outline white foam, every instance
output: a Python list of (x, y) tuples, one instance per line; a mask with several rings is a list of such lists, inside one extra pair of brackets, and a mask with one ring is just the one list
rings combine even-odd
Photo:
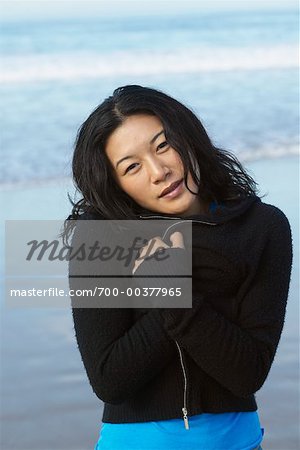
[(259, 148), (253, 149), (249, 149), (249, 151), (243, 149), (239, 154), (237, 154), (238, 158), (242, 162), (254, 161), (258, 160), (267, 159), (275, 159), (280, 157), (289, 156), (295, 156), (300, 154), (299, 147), (297, 144), (291, 145), (276, 145), (272, 144), (270, 145), (266, 145)]
[[(33, 177), (28, 179), (9, 181), (10, 180), (0, 182), (0, 192), (8, 191), (17, 189), (21, 190), (25, 188), (30, 189), (41, 189), (49, 187), (67, 190), (73, 192), (75, 188), (73, 186), (71, 177), (57, 176), (59, 177), (37, 178), (39, 179)], [(299, 156), (299, 147), (297, 144), (281, 145), (276, 145), (272, 144), (272, 145), (256, 148), (249, 148), (249, 150), (242, 150), (234, 153), (242, 163), (267, 159), (271, 160), (284, 157), (288, 157)]]
[(298, 66), (298, 60), (297, 45), (279, 45), (253, 48), (203, 47), (188, 49), (175, 49), (171, 51), (115, 51), (107, 54), (93, 53), (75, 53), (48, 55), (9, 56), (2, 59), (2, 70), (0, 76), (0, 83), (15, 83), (57, 80), (75, 80), (128, 75), (136, 76), (147, 75), (174, 74), (184, 73), (188, 74), (206, 72), (267, 69), (284, 68), (293, 68)]

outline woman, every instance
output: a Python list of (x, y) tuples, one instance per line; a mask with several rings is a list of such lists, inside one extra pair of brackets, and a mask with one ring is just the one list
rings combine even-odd
[[(259, 449), (264, 429), (260, 427), (255, 394), (262, 387), (271, 367), (283, 327), (290, 277), (292, 256), (291, 233), (287, 217), (276, 207), (262, 202), (257, 195), (256, 183), (232, 154), (213, 145), (200, 121), (190, 109), (161, 91), (136, 85), (117, 88), (86, 120), (78, 132), (73, 161), (74, 182), (83, 199), (73, 204), (73, 210), (66, 223), (65, 237), (69, 237), (76, 224), (76, 230), (83, 219), (135, 219), (165, 224), (159, 233), (153, 227), (153, 234), (141, 245), (129, 272), (139, 284), (141, 276), (153, 275), (158, 262), (152, 258), (163, 250), (169, 259), (162, 263), (163, 270), (171, 277), (183, 268), (187, 247), (184, 225), (192, 223), (192, 308), (80, 308), (73, 296), (73, 317), (78, 346), (93, 392), (105, 402), (100, 437), (95, 449), (106, 450), (203, 449), (246, 450)], [(172, 278), (159, 278), (160, 286), (172, 287)], [(81, 287), (77, 278), (70, 275), (70, 285)], [(76, 263), (70, 262), (70, 273), (76, 272)], [(107, 242), (105, 233), (100, 241)]]

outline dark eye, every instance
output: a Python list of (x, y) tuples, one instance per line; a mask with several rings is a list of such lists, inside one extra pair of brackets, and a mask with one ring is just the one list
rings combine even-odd
[(130, 165), (130, 167), (129, 165), (125, 171), (125, 174), (133, 168), (134, 168), (134, 166), (138, 163), (134, 163)]
[(161, 149), (167, 146), (168, 146), (168, 145), (167, 141), (165, 141), (160, 144), (159, 145), (157, 148), (157, 149)]

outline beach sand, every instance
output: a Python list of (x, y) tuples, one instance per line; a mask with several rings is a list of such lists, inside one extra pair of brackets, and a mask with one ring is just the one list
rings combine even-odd
[[(1, 302), (1, 412), (2, 418), (0, 447), (5, 450), (77, 450), (91, 450), (96, 443), (101, 423), (102, 404), (92, 392), (85, 374), (75, 340), (70, 311), (54, 309), (6, 309)], [(299, 349), (298, 345), (299, 331), (299, 262), (297, 249), (299, 245), (299, 169), (297, 157), (286, 157), (281, 159), (263, 160), (246, 164), (250, 172), (258, 182), (262, 192), (269, 192), (263, 201), (278, 206), (287, 216), (292, 227), (294, 248), (294, 263), (285, 326), (273, 366), (262, 389), (256, 394), (261, 425), (266, 430), (262, 445), (265, 450), (291, 450), (299, 448), (299, 433), (297, 424), (299, 420)], [(4, 219), (62, 219), (69, 214), (69, 205), (66, 199), (66, 190), (72, 188), (69, 179), (35, 185), (1, 189), (1, 198), (5, 208)]]

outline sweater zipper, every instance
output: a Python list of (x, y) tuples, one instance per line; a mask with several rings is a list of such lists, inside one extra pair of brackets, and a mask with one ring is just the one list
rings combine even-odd
[(217, 223), (211, 222), (207, 222), (196, 219), (182, 219), (178, 217), (170, 218), (172, 217), (162, 216), (154, 216), (156, 215), (148, 216), (144, 216), (140, 215), (139, 217), (143, 219), (163, 218), (164, 219), (172, 219), (170, 220), (176, 219), (180, 220), (180, 222), (176, 222), (171, 224), (165, 231), (162, 237), (162, 239), (164, 239), (169, 229), (175, 226), (179, 223), (185, 222), (192, 222), (201, 223), (203, 224), (215, 226), (219, 224)]
[[(201, 223), (209, 225), (213, 225), (214, 226), (219, 224), (212, 222), (208, 222), (202, 221), (198, 219), (186, 219), (178, 217), (159, 216), (155, 215), (148, 216), (144, 216), (140, 215), (139, 217), (143, 219), (156, 219), (154, 218), (161, 219), (167, 219), (172, 220), (177, 219), (181, 221), (188, 222), (194, 222)], [(176, 224), (179, 223), (177, 222), (174, 224), (172, 224), (172, 226)]]
[(187, 376), (186, 369), (184, 363), (182, 351), (177, 341), (178, 340), (175, 340), (179, 353), (180, 357), (180, 361), (183, 372), (184, 378), (184, 389), (183, 406), (182, 411), (183, 415), (184, 425), (186, 430), (189, 430), (188, 414), (187, 405), (187, 385), (188, 387), (187, 380)]
[[(188, 414), (187, 403), (187, 394), (188, 382), (186, 368), (185, 369), (183, 354), (179, 344), (178, 344), (177, 340), (175, 340), (179, 353), (181, 366), (182, 368), (184, 379), (184, 388), (183, 405), (182, 410), (184, 425), (186, 430), (189, 430)], [(145, 219), (151, 219), (155, 218), (162, 219), (162, 218), (174, 220), (175, 219), (181, 220), (180, 224), (184, 219), (177, 217), (173, 218), (164, 216), (157, 216), (153, 215), (151, 216), (140, 216), (140, 218)], [(195, 222), (214, 226), (218, 224), (216, 223), (203, 221), (195, 219), (188, 219), (184, 222)], [(163, 240), (169, 229), (180, 222), (176, 222), (166, 229), (162, 238)]]

